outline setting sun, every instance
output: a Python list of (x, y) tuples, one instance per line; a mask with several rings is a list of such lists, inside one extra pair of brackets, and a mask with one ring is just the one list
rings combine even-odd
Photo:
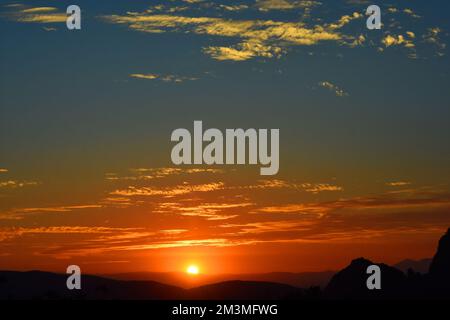
[(186, 270), (187, 273), (191, 275), (197, 275), (199, 272), (199, 268), (195, 265), (190, 265)]

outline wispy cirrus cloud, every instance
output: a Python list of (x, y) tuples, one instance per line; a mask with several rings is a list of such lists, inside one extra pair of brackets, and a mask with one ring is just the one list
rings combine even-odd
[(0, 242), (23, 237), (44, 235), (48, 237), (53, 237), (57, 238), (63, 235), (77, 235), (77, 240), (81, 240), (84, 245), (89, 246), (98, 243), (106, 243), (111, 246), (148, 239), (165, 239), (175, 234), (181, 234), (187, 230), (168, 230), (150, 231), (145, 228), (121, 227), (86, 226), (43, 226), (41, 227), (13, 227), (15, 228), (6, 227), (0, 228)]
[(6, 181), (0, 181), (0, 188), (20, 188), (24, 187), (35, 186), (39, 185), (39, 182), (33, 181), (28, 181), (12, 180), (8, 180)]
[(226, 172), (222, 169), (206, 168), (185, 168), (165, 167), (160, 168), (135, 168), (129, 169), (127, 175), (120, 175), (116, 173), (107, 173), (105, 176), (106, 180), (114, 181), (125, 180), (151, 180), (164, 178), (174, 176), (188, 175), (197, 174), (218, 174)]
[(426, 33), (422, 36), (424, 42), (435, 47), (437, 56), (444, 56), (445, 54), (444, 50), (446, 49), (447, 45), (441, 38), (443, 33), (442, 29), (438, 27), (430, 27), (432, 28), (428, 28)]
[(387, 186), (396, 187), (401, 187), (409, 185), (411, 185), (411, 182), (403, 181), (390, 181), (392, 182), (387, 182), (386, 184)]
[(290, 181), (279, 179), (271, 179), (269, 180), (260, 180), (255, 184), (246, 185), (238, 186), (233, 186), (229, 188), (234, 189), (291, 189), (304, 192), (316, 193), (328, 191), (343, 191), (343, 187), (334, 184), (324, 183), (312, 183), (306, 182), (302, 183)]
[(410, 8), (404, 8), (402, 12), (412, 17), (417, 19), (422, 18), (417, 14)]
[(328, 90), (332, 92), (337, 96), (340, 97), (344, 97), (349, 95), (348, 93), (338, 86), (328, 81), (321, 81), (323, 82), (319, 82), (319, 86)]
[(0, 213), (0, 220), (20, 220), (24, 219), (29, 215), (45, 213), (65, 213), (74, 211), (78, 210), (91, 209), (98, 209), (104, 206), (101, 204), (85, 204), (81, 205), (75, 205), (59, 206), (37, 207), (31, 207), (15, 208), (1, 212)]
[(4, 6), (8, 9), (5, 15), (7, 18), (17, 22), (28, 23), (52, 24), (55, 23), (65, 23), (67, 19), (67, 15), (66, 12), (61, 12), (58, 8), (54, 7), (32, 7), (28, 5), (20, 4), (16, 4)]
[(20, 212), (27, 213), (48, 212), (68, 212), (79, 209), (84, 209), (101, 208), (102, 206), (98, 204), (87, 204), (83, 205), (75, 205), (65, 206), (45, 207), (41, 207), (25, 208), (20, 210)]
[(393, 193), (388, 193), (377, 196), (369, 197), (358, 197), (346, 199), (341, 199), (334, 201), (315, 203), (286, 204), (275, 206), (262, 207), (258, 209), (259, 212), (268, 213), (295, 213), (302, 214), (309, 213), (321, 216), (336, 210), (363, 210), (376, 209), (380, 210), (391, 209), (431, 208), (437, 207), (450, 208), (450, 195), (438, 193), (420, 197), (403, 197)]
[[(207, 218), (205, 219), (213, 221), (220, 220), (226, 220), (231, 219), (237, 217), (239, 213), (242, 213), (242, 209), (247, 209), (255, 205), (255, 203), (248, 202), (234, 203), (196, 203), (192, 204), (186, 203), (164, 202), (166, 203), (160, 203), (156, 210), (153, 212), (166, 213), (170, 213), (177, 214), (183, 216), (189, 216)], [(239, 209), (239, 212), (235, 211)]]
[(224, 228), (226, 232), (230, 233), (234, 235), (251, 234), (276, 233), (280, 233), (292, 231), (308, 230), (312, 224), (310, 221), (288, 220), (279, 220), (277, 221), (254, 222), (239, 224), (226, 223), (218, 226), (220, 228)]
[(219, 8), (223, 9), (227, 11), (238, 11), (245, 10), (249, 8), (249, 5), (243, 4), (238, 4), (232, 5), (234, 4), (229, 5), (221, 4), (220, 3)]
[(129, 75), (131, 78), (149, 80), (158, 80), (164, 82), (181, 83), (187, 81), (194, 81), (199, 79), (195, 77), (189, 77), (176, 75), (166, 74), (168, 75), (163, 75), (152, 73), (148, 73), (144, 74), (140, 73), (134, 73), (136, 74), (131, 74)]
[(237, 20), (214, 17), (194, 17), (166, 14), (154, 14), (145, 12), (131, 14), (103, 16), (103, 19), (111, 23), (127, 25), (132, 30), (151, 33), (174, 32), (192, 33), (202, 35), (233, 38), (241, 41), (233, 46), (207, 46), (202, 50), (216, 60), (224, 60), (243, 61), (258, 57), (272, 58), (281, 56), (288, 46), (309, 46), (324, 42), (340, 42), (353, 38), (338, 31), (353, 20), (362, 18), (362, 14), (355, 12), (349, 15), (345, 15), (335, 22), (321, 25), (309, 26), (301, 22), (291, 22), (268, 20)]
[(118, 189), (110, 193), (111, 195), (126, 196), (156, 196), (171, 197), (188, 194), (200, 192), (208, 192), (220, 190), (224, 189), (225, 185), (223, 182), (214, 182), (210, 183), (193, 185), (187, 183), (179, 185), (167, 187), (155, 187), (151, 186), (143, 187), (130, 186), (124, 189)]
[(256, 0), (256, 6), (260, 11), (281, 10), (303, 9), (308, 8), (312, 8), (321, 5), (321, 2), (317, 1), (307, 0)]

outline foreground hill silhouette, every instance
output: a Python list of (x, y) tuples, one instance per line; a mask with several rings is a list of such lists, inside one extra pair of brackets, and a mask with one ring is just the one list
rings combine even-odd
[(180, 299), (184, 298), (184, 290), (180, 288), (151, 281), (120, 281), (88, 275), (82, 277), (82, 290), (68, 290), (66, 286), (67, 275), (36, 271), (25, 272), (3, 271), (0, 274), (0, 299)]
[(366, 270), (368, 266), (374, 263), (364, 258), (359, 258), (352, 261), (350, 265), (335, 274), (322, 292), (317, 288), (303, 289), (286, 284), (263, 281), (227, 281), (186, 289), (153, 281), (120, 280), (88, 275), (82, 275), (82, 289), (69, 291), (66, 287), (67, 275), (36, 271), (23, 272), (11, 271), (0, 271), (0, 299), (129, 299), (170, 300), (187, 299), (241, 300), (248, 299), (262, 300), (279, 299), (421, 299), (450, 299), (450, 227), (446, 234), (440, 239), (437, 251), (426, 274), (417, 273), (410, 269), (406, 274), (396, 268), (380, 263), (376, 263), (381, 269), (381, 290), (368, 290), (366, 286), (367, 275)]
[(270, 282), (290, 285), (290, 286), (303, 288), (316, 287), (323, 287), (327, 285), (332, 277), (336, 272), (334, 271), (325, 271), (323, 272), (304, 272), (300, 273), (280, 272), (253, 274), (218, 274), (214, 275), (204, 274), (200, 274), (194, 277), (178, 272), (137, 272), (114, 274), (110, 274), (100, 275), (103, 277), (119, 280), (146, 280), (159, 282), (184, 288), (191, 288), (208, 285), (216, 283), (236, 280), (256, 282)]
[(292, 299), (301, 297), (303, 290), (289, 285), (267, 282), (230, 281), (189, 289), (185, 289), (152, 281), (123, 281), (87, 275), (82, 277), (82, 290), (67, 290), (66, 285), (67, 275), (36, 271), (25, 272), (5, 271), (0, 271), (0, 299), (4, 300), (9, 299), (27, 299), (85, 299), (90, 300), (117, 299), (124, 300), (128, 299), (147, 300), (210, 299), (224, 300), (239, 299), (260, 299), (264, 300), (279, 299)]

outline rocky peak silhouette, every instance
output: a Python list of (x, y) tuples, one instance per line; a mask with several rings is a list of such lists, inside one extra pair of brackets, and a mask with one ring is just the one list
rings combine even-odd
[(436, 254), (435, 255), (430, 266), (429, 273), (430, 277), (439, 281), (450, 283), (450, 227), (446, 233), (446, 234), (442, 236), (439, 242)]
[[(406, 277), (404, 273), (399, 270), (382, 263), (374, 263), (371, 261), (364, 258), (357, 258), (352, 261), (349, 266), (348, 266), (336, 274), (325, 289), (325, 296), (332, 298), (346, 298), (357, 299), (380, 298), (391, 298), (399, 295), (399, 291), (403, 291), (406, 283)], [(382, 290), (371, 290), (367, 289), (366, 280), (371, 275), (366, 273), (369, 266), (374, 264), (380, 267), (381, 271), (381, 276)]]

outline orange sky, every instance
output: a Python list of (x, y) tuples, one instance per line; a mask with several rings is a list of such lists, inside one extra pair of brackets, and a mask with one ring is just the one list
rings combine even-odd
[[(214, 168), (165, 168), (152, 169), (133, 169), (118, 173), (105, 173), (105, 190), (99, 191), (100, 197), (89, 201), (48, 206), (30, 206), (2, 212), (1, 245), (1, 268), (6, 269), (40, 269), (62, 271), (68, 264), (78, 264), (91, 273), (109, 273), (129, 271), (183, 271), (189, 263), (198, 265), (204, 273), (245, 273), (279, 271), (309, 271), (334, 270), (344, 266), (353, 258), (363, 256), (378, 261), (394, 263), (407, 258), (419, 259), (432, 256), (440, 236), (450, 223), (448, 216), (450, 201), (446, 193), (431, 187), (418, 187), (406, 182), (383, 182), (378, 186), (382, 191), (364, 196), (350, 195), (338, 180), (318, 183), (299, 182), (295, 179), (264, 178), (245, 168), (224, 169)], [(18, 192), (26, 196), (28, 186)], [(10, 197), (15, 193), (19, 190), (10, 190)], [(40, 200), (31, 197), (30, 202)]]

